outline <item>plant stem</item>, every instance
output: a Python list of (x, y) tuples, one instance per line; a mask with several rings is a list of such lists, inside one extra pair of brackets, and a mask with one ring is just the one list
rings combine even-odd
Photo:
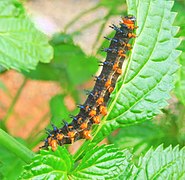
[(33, 158), (35, 154), (22, 144), (18, 142), (18, 141), (1, 129), (0, 130), (0, 144), (7, 148), (10, 151), (23, 160), (24, 162), (29, 163), (30, 163), (32, 158)]
[(88, 28), (101, 21), (103, 20), (101, 19), (95, 19), (95, 20), (86, 24), (82, 26), (78, 29), (71, 33), (72, 37), (73, 36), (80, 33), (81, 32)]
[(101, 6), (99, 4), (91, 8), (80, 13), (76, 16), (68, 23), (67, 24), (64, 28), (64, 32), (66, 32), (68, 28), (74, 24), (76, 21), (77, 23), (78, 18), (79, 19), (86, 14), (87, 14), (99, 8)]
[(99, 141), (93, 142), (95, 138), (94, 132), (97, 132), (100, 127), (98, 126), (97, 126), (93, 128), (93, 133), (92, 131), (93, 138), (90, 140), (88, 140), (84, 141), (84, 142), (76, 152), (73, 156), (73, 159), (76, 161), (80, 159), (83, 154), (87, 149), (91, 149), (91, 145), (93, 147), (101, 141)]
[(85, 147), (89, 146), (88, 145), (88, 141), (87, 141), (83, 142), (83, 143), (80, 147), (75, 153), (73, 156), (74, 161), (76, 162), (78, 159), (83, 153), (85, 149)]
[(24, 78), (24, 80), (18, 90), (14, 98), (13, 99), (11, 104), (3, 120), (4, 122), (4, 124), (6, 124), (10, 116), (11, 115), (14, 108), (17, 102), (24, 87), (27, 81), (27, 78)]
[(108, 13), (103, 19), (104, 21), (101, 26), (95, 40), (93, 44), (92, 49), (94, 49), (94, 50), (93, 54), (97, 54), (94, 52), (97, 50), (95, 50), (101, 36), (104, 29), (106, 25), (106, 24), (113, 13), (112, 12), (112, 8)]

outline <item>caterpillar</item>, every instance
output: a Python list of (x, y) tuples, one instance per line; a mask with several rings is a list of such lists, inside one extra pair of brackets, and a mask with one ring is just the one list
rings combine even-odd
[(61, 146), (65, 144), (71, 144), (76, 141), (80, 139), (91, 139), (91, 134), (92, 124), (100, 124), (100, 118), (107, 115), (107, 110), (106, 106), (110, 98), (110, 95), (113, 91), (115, 87), (116, 82), (118, 78), (122, 73), (122, 65), (126, 57), (126, 52), (132, 48), (129, 42), (131, 38), (135, 38), (137, 36), (133, 32), (137, 27), (135, 25), (136, 19), (133, 15), (129, 15), (122, 18), (122, 22), (120, 22), (119, 26), (112, 24), (111, 28), (116, 31), (113, 38), (104, 37), (111, 42), (108, 48), (103, 49), (107, 54), (106, 58), (104, 62), (99, 62), (102, 67), (102, 70), (99, 76), (95, 76), (95, 84), (93, 90), (87, 92), (88, 95), (86, 100), (83, 105), (77, 105), (80, 109), (79, 113), (75, 116), (71, 116), (73, 122), (69, 123), (65, 122), (64, 123), (63, 127), (59, 128), (53, 125), (53, 130), (47, 130), (48, 135), (44, 142), (44, 145), (40, 148), (47, 148), (50, 146), (53, 151), (57, 150), (57, 146)]

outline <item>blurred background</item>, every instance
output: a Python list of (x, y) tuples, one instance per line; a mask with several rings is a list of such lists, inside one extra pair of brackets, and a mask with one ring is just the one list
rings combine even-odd
[[(50, 43), (54, 49), (54, 57), (50, 64), (44, 64), (40, 63), (35, 71), (19, 73), (13, 70), (1, 71), (0, 80), (0, 113), (1, 125), (7, 132), (16, 137), (20, 137), (26, 140), (26, 142), (32, 149), (45, 136), (44, 129), (49, 124), (50, 120), (55, 124), (61, 126), (62, 118), (70, 122), (69, 113), (76, 113), (76, 104), (83, 103), (86, 97), (84, 89), (91, 89), (94, 84), (92, 76), (98, 73), (98, 60), (102, 60), (105, 54), (100, 51), (100, 46), (104, 39), (103, 37), (112, 31), (108, 26), (112, 23), (118, 24), (123, 14), (126, 14), (126, 4), (121, 1), (74, 0), (28, 0), (22, 1), (30, 17), (37, 28), (48, 36)], [(39, 139), (34, 142), (31, 140), (36, 139), (35, 135)]]
[[(108, 42), (104, 40), (104, 36), (111, 36), (111, 30), (108, 26), (112, 24), (119, 24), (120, 17), (126, 15), (127, 6), (125, 0), (28, 0), (23, 2), (27, 12), (38, 29), (47, 35), (54, 50), (54, 57), (50, 64), (45, 64), (39, 63), (36, 70), (28, 72), (17, 72), (13, 70), (4, 71), (2, 68), (0, 78), (0, 111), (1, 127), (13, 136), (20, 137), (29, 148), (38, 151), (38, 145), (45, 137), (44, 128), (50, 125), (50, 121), (60, 127), (62, 120), (71, 121), (69, 114), (77, 114), (76, 104), (83, 103), (86, 97), (84, 89), (92, 89), (94, 83), (92, 75), (99, 74), (98, 61), (104, 59), (105, 54), (100, 50), (108, 46)], [(144, 150), (148, 149), (151, 145), (156, 146), (162, 143), (166, 145), (170, 144), (183, 146), (185, 143), (185, 107), (185, 83), (184, 52), (178, 60), (183, 65), (177, 75), (176, 87), (172, 95), (173, 98), (169, 101), (170, 106), (163, 110), (164, 114), (159, 116), (152, 122), (148, 122), (123, 129), (115, 132), (106, 141), (114, 143), (121, 147), (134, 147), (136, 154)], [(184, 12), (185, 8), (185, 1), (180, 0), (176, 0), (173, 10), (179, 13), (174, 24), (180, 26), (180, 31), (178, 35), (183, 39), (182, 43), (179, 49), (184, 50), (185, 25), (184, 24), (185, 16)]]
[[(69, 114), (76, 114), (78, 111), (76, 104), (83, 103), (86, 97), (84, 89), (91, 90), (94, 84), (92, 76), (99, 73), (98, 61), (105, 59), (105, 53), (101, 52), (102, 48), (108, 47), (109, 42), (104, 40), (104, 36), (112, 37), (111, 33), (112, 31), (108, 26), (112, 24), (119, 24), (120, 17), (127, 14), (127, 8), (125, 0), (26, 0), (22, 1), (28, 14), (37, 28), (48, 36), (51, 45), (54, 49), (54, 56), (51, 62), (48, 64), (39, 63), (36, 69), (29, 72), (19, 72), (12, 70), (8, 70), (0, 69), (0, 127), (11, 135), (15, 137), (29, 148), (38, 151), (38, 147), (46, 136), (44, 128), (51, 128), (50, 121), (60, 128), (63, 119), (70, 121)], [(181, 38), (182, 42), (179, 49), (183, 51), (178, 60), (181, 66), (176, 75), (175, 90), (171, 93), (172, 97), (169, 101), (169, 106), (162, 110), (164, 113), (156, 117), (152, 120), (144, 123), (122, 128), (114, 132), (103, 142), (112, 143), (121, 148), (131, 148), (136, 157), (145, 152), (152, 146), (157, 147), (160, 143), (167, 147), (170, 143), (174, 146), (178, 145), (181, 147), (185, 145), (185, 12), (185, 0), (175, 0), (173, 11), (178, 12), (174, 25), (180, 26), (180, 30), (177, 36)], [(3, 173), (15, 178), (15, 171), (12, 170), (16, 167), (17, 172), (21, 171), (23, 162), (1, 146), (0, 151), (0, 163), (5, 162)], [(80, 142), (76, 142), (74, 146), (70, 147), (71, 153), (79, 146)]]

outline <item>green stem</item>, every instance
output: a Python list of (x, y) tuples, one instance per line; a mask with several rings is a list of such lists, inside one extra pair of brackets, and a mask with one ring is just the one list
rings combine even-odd
[(70, 34), (73, 36), (76, 34), (78, 34), (88, 28), (101, 21), (103, 20), (101, 19), (95, 19), (95, 20), (84, 25)]
[(99, 4), (89, 9), (82, 12), (73, 18), (64, 28), (64, 32), (66, 32), (69, 27), (72, 26), (76, 21), (77, 23), (78, 18), (79, 19), (86, 14), (87, 14), (99, 8), (101, 6)]
[(96, 140), (98, 141), (94, 141), (95, 137), (96, 139), (97, 131), (101, 128), (100, 126), (102, 125), (99, 125), (94, 127), (92, 132), (93, 138), (90, 140), (86, 140), (80, 147), (73, 156), (73, 158), (75, 161), (79, 160), (85, 151), (91, 147), (89, 146), (93, 146), (93, 147), (99, 143), (102, 139), (100, 141)]
[(12, 102), (3, 120), (4, 122), (4, 124), (6, 124), (10, 116), (11, 115), (14, 108), (17, 102), (24, 87), (27, 81), (27, 78), (24, 78), (24, 80), (18, 90), (13, 100), (12, 101)]
[(102, 25), (101, 26), (96, 38), (92, 47), (93, 51), (94, 50), (92, 54), (98, 54), (96, 52), (96, 48), (100, 39), (100, 38), (102, 35), (102, 33), (105, 28), (106, 24), (111, 16), (118, 15), (120, 15), (122, 12), (123, 11), (119, 12), (114, 12), (115, 9), (110, 9), (106, 16), (103, 18), (104, 21)]
[(30, 163), (32, 158), (33, 158), (35, 154), (22, 144), (20, 143), (11, 136), (9, 135), (1, 129), (0, 130), (0, 144), (7, 148), (10, 151), (23, 160), (24, 162), (29, 163)]
[[(93, 45), (92, 48), (93, 49), (95, 49), (96, 48), (97, 44), (98, 43), (104, 29), (108, 20), (111, 16), (112, 14), (112, 10), (110, 10), (107, 15), (103, 18), (104, 21), (100, 28), (100, 29), (97, 35)], [(95, 54), (95, 50), (94, 50), (93, 54)]]
[(74, 161), (77, 161), (81, 156), (85, 150), (88, 146), (90, 142), (89, 141), (85, 141), (76, 152), (73, 156)]

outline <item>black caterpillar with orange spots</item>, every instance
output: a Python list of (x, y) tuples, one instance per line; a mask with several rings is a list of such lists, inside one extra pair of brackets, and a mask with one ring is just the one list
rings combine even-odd
[(122, 72), (122, 65), (126, 57), (127, 51), (131, 49), (131, 45), (129, 44), (129, 40), (137, 36), (132, 32), (138, 27), (135, 26), (136, 18), (133, 16), (125, 16), (122, 20), (119, 27), (114, 24), (110, 27), (116, 31), (114, 38), (110, 38), (104, 37), (111, 41), (109, 48), (103, 50), (108, 53), (106, 59), (104, 62), (100, 62), (100, 65), (103, 66), (102, 70), (99, 76), (95, 77), (96, 80), (95, 85), (92, 91), (88, 92), (88, 97), (83, 105), (78, 105), (80, 112), (76, 116), (72, 116), (72, 122), (68, 124), (69, 123), (64, 122), (64, 126), (62, 128), (58, 128), (53, 125), (53, 130), (47, 130), (48, 136), (42, 148), (47, 148), (51, 145), (52, 150), (55, 151), (58, 145), (61, 146), (65, 144), (71, 144), (77, 140), (82, 139), (91, 139), (91, 130), (93, 124), (99, 124), (101, 116), (106, 116), (107, 112), (107, 108), (106, 107), (111, 94), (115, 87), (116, 82), (118, 78)]

